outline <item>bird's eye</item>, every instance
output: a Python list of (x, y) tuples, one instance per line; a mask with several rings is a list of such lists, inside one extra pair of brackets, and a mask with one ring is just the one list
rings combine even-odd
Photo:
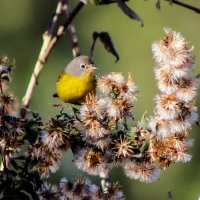
[(85, 69), (87, 67), (83, 64), (81, 64), (80, 67), (81, 69)]

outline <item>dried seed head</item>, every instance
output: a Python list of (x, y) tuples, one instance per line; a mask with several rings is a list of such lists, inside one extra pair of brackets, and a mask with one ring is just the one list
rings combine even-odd
[(174, 31), (168, 30), (170, 29), (165, 29), (165, 32), (166, 34), (163, 39), (158, 42), (154, 43), (152, 46), (152, 52), (153, 50), (155, 60), (159, 63), (159, 65), (165, 66), (167, 65), (172, 67), (182, 68), (182, 66), (189, 65), (187, 66), (192, 68), (194, 59), (191, 53), (192, 51), (192, 49), (188, 47), (188, 45), (187, 43), (181, 35), (181, 34)]
[(116, 184), (112, 184), (108, 187), (107, 191), (104, 192), (104, 199), (115, 200), (125, 200), (125, 198), (120, 186), (118, 183), (114, 183)]
[(176, 97), (176, 95), (172, 94), (170, 95), (157, 95), (155, 99), (156, 101), (156, 112), (165, 120), (169, 120), (177, 118), (181, 111), (180, 107), (180, 103)]
[(98, 79), (97, 86), (104, 96), (108, 96), (109, 95), (113, 96), (113, 98), (120, 97), (118, 98), (124, 97), (132, 99), (133, 100), (131, 101), (136, 100), (135, 95), (136, 91), (137, 93), (137, 88), (132, 80), (132, 79), (130, 75), (128, 76), (128, 80), (125, 80), (125, 78), (122, 74), (122, 73), (113, 72), (106, 76), (104, 76)]
[(133, 148), (132, 144), (133, 146), (132, 142), (133, 144), (132, 140), (131, 140), (124, 138), (125, 139), (120, 138), (119, 140), (114, 140), (114, 144), (113, 142), (114, 147), (112, 149), (116, 158), (127, 158), (132, 156), (133, 152)]
[(181, 79), (180, 82), (179, 90), (176, 93), (177, 98), (181, 101), (187, 103), (195, 100), (195, 99), (197, 95), (197, 90), (199, 86), (199, 77), (195, 76), (188, 76), (186, 77)]
[(38, 170), (41, 175), (41, 177), (45, 178), (49, 177), (49, 173), (51, 172), (54, 173), (59, 169), (58, 162), (59, 161), (55, 160), (51, 159), (52, 160), (45, 160), (40, 163), (38, 167)]
[(81, 107), (80, 112), (80, 121), (78, 121), (75, 125), (76, 129), (82, 134), (85, 140), (89, 143), (91, 143), (107, 136), (111, 127), (106, 119), (106, 113), (107, 103), (105, 99), (103, 98), (98, 99), (97, 96), (92, 95), (88, 95), (86, 99), (86, 103)]
[(128, 160), (123, 163), (122, 164), (123, 167), (126, 175), (130, 178), (135, 179), (137, 179), (143, 182), (150, 183), (156, 180), (160, 177), (160, 171), (161, 171), (159, 167), (153, 163), (149, 162), (150, 161), (144, 162), (146, 161), (141, 162), (137, 162), (137, 163), (133, 161), (129, 160)]
[(110, 75), (104, 76), (98, 79), (97, 84), (97, 86), (104, 95), (108, 95), (112, 92), (115, 92), (117, 94), (125, 83), (125, 79), (123, 75), (121, 74), (123, 73), (119, 73), (113, 72), (112, 73), (108, 74)]
[(62, 124), (60, 121), (53, 118), (52, 117), (45, 125), (45, 131), (42, 132), (41, 137), (43, 145), (50, 149), (52, 148), (65, 147), (66, 149), (69, 148), (70, 145), (68, 140), (69, 136), (69, 132), (66, 128), (65, 124)]
[(92, 175), (98, 175), (103, 172), (106, 173), (111, 169), (112, 165), (109, 161), (107, 155), (101, 151), (88, 148), (84, 148), (76, 151), (78, 152), (74, 153), (74, 161), (76, 166), (80, 169)]
[(41, 200), (50, 199), (59, 199), (60, 195), (60, 191), (59, 193), (57, 186), (51, 184), (46, 182), (43, 183), (41, 187), (37, 192), (38, 195)]
[(188, 146), (189, 148), (192, 144), (192, 142), (187, 138), (187, 134), (186, 133), (184, 134), (179, 134), (172, 136), (167, 137), (163, 139), (151, 140), (150, 145), (149, 152), (153, 161), (158, 163), (164, 168), (169, 166), (171, 164), (169, 163), (178, 162), (186, 162), (191, 160), (191, 154), (190, 156), (187, 152)]
[(74, 180), (76, 181), (71, 182), (66, 179), (67, 178), (62, 178), (60, 182), (60, 190), (64, 199), (68, 199), (79, 200), (85, 199), (83, 200), (93, 200), (91, 199), (97, 200), (101, 200), (97, 198), (97, 193), (102, 194), (102, 193), (99, 189), (95, 184), (91, 184), (87, 179), (83, 179), (82, 177), (79, 177)]

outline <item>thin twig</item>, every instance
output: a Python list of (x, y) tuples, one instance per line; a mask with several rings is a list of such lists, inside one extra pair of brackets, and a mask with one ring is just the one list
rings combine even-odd
[[(70, 36), (70, 38), (72, 42), (72, 49), (73, 57), (76, 57), (81, 55), (80, 48), (78, 44), (78, 38), (76, 32), (75, 26), (72, 23), (68, 25), (67, 30)], [(70, 11), (69, 2), (68, 0), (64, 0), (63, 12), (64, 12), (67, 19), (70, 15), (71, 9)]]
[(167, 0), (165, 1), (170, 1), (175, 4), (179, 5), (186, 8), (196, 12), (196, 13), (200, 13), (200, 8), (195, 7), (191, 5), (187, 4), (183, 2), (181, 2), (178, 0)]
[(58, 21), (59, 17), (62, 12), (62, 1), (60, 0), (57, 5), (56, 12), (48, 29), (43, 35), (43, 42), (38, 58), (28, 86), (26, 93), (22, 100), (22, 107), (27, 107), (29, 103), (32, 96), (33, 90), (37, 82), (37, 79), (41, 70), (42, 70), (43, 66), (46, 62), (46, 60), (48, 56), (47, 52), (48, 52), (49, 45), (51, 41), (53, 34), (55, 28)]
[[(116, 3), (116, 0), (96, 0), (95, 4), (96, 3), (98, 5), (108, 5), (114, 3)], [(130, 0), (123, 0), (125, 2)]]
[(57, 5), (56, 11), (54, 15), (52, 20), (51, 21), (48, 29), (48, 33), (52, 35), (53, 35), (56, 28), (56, 26), (60, 16), (62, 15), (62, 9), (63, 5), (62, 0), (60, 0)]
[[(31, 78), (25, 95), (22, 100), (22, 107), (28, 107), (35, 86), (37, 82), (37, 79), (43, 67), (47, 60), (47, 59), (51, 52), (54, 46), (62, 35), (63, 35), (67, 27), (78, 13), (80, 11), (84, 4), (81, 2), (79, 2), (75, 8), (73, 10), (69, 16), (66, 20), (63, 25), (59, 26), (57, 33), (54, 37), (47, 31), (43, 34), (43, 42), (40, 53), (33, 72)], [(54, 14), (56, 15), (54, 17), (55, 20), (51, 25), (55, 27), (59, 14)], [(57, 8), (60, 8), (60, 2), (62, 1), (59, 1), (56, 9), (58, 13), (60, 13), (60, 10)], [(48, 29), (51, 30), (51, 29), (52, 28)], [(53, 31), (54, 30), (50, 31), (53, 32)]]

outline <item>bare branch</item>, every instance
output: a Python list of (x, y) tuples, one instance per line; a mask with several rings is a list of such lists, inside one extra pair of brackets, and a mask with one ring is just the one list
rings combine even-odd
[[(80, 48), (78, 44), (78, 38), (76, 32), (75, 26), (72, 23), (68, 25), (67, 30), (70, 36), (72, 43), (72, 49), (73, 57), (76, 57), (81, 55)], [(65, 2), (64, 1), (63, 11), (65, 14), (65, 15), (67, 19), (70, 15), (71, 9), (70, 11), (69, 2), (68, 0), (64, 0)]]
[(181, 2), (178, 0), (167, 0), (165, 1), (170, 1), (175, 4), (179, 5), (186, 8), (196, 12), (196, 13), (200, 13), (200, 8), (195, 7), (191, 5), (187, 4), (183, 2)]
[(54, 31), (55, 26), (58, 20), (59, 14), (60, 12), (61, 14), (62, 10), (63, 3), (61, 7), (59, 3), (63, 1), (59, 1), (57, 6), (56, 13), (51, 24), (51, 26), (49, 29), (49, 33), (47, 30), (43, 35), (43, 42), (40, 53), (33, 72), (31, 78), (25, 95), (22, 100), (22, 107), (28, 107), (34, 88), (37, 82), (37, 79), (43, 67), (47, 60), (47, 59), (51, 52), (54, 46), (59, 39), (64, 33), (69, 24), (70, 24), (79, 11), (80, 11), (84, 4), (81, 2), (78, 3), (64, 23), (63, 25), (59, 26), (56, 36), (53, 37), (51, 33), (55, 32)]
[(63, 5), (62, 0), (60, 0), (57, 5), (57, 8), (52, 20), (51, 20), (48, 30), (49, 34), (53, 35), (56, 28), (57, 23), (59, 18), (62, 14), (62, 9)]

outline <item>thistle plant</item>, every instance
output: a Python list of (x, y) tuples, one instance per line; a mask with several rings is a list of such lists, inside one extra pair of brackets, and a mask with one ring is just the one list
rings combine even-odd
[[(155, 98), (155, 104), (154, 115), (149, 117), (145, 113), (140, 122), (134, 123), (134, 104), (137, 99), (138, 88), (129, 74), (127, 79), (121, 72), (112, 72), (107, 75), (97, 78), (97, 94), (89, 94), (78, 110), (73, 108), (73, 112), (67, 112), (63, 109), (55, 116), (44, 122), (39, 114), (23, 107), (19, 110), (17, 106), (17, 99), (9, 93), (8, 87), (13, 66), (8, 64), (7, 59), (3, 56), (0, 60), (0, 148), (2, 162), (0, 176), (0, 192), (4, 199), (39, 199), (43, 200), (52, 199), (80, 200), (84, 199), (99, 200), (121, 200), (125, 198), (121, 188), (118, 183), (111, 183), (109, 179), (109, 172), (116, 166), (122, 167), (126, 176), (143, 182), (150, 183), (158, 179), (162, 170), (177, 162), (187, 162), (191, 160), (191, 156), (188, 152), (188, 148), (192, 146), (192, 141), (187, 135), (193, 124), (198, 124), (197, 109), (195, 105), (199, 83), (199, 75), (192, 74), (195, 65), (192, 47), (191, 49), (181, 34), (165, 28), (165, 35), (160, 41), (153, 43), (152, 48), (154, 58), (157, 64), (155, 68), (155, 77), (159, 91)], [(73, 163), (79, 169), (91, 175), (99, 176), (102, 183), (98, 186), (92, 183), (86, 178), (80, 177), (70, 180), (64, 177), (57, 185), (53, 185), (43, 180), (58, 170), (65, 151), (71, 151), (73, 155)]]

